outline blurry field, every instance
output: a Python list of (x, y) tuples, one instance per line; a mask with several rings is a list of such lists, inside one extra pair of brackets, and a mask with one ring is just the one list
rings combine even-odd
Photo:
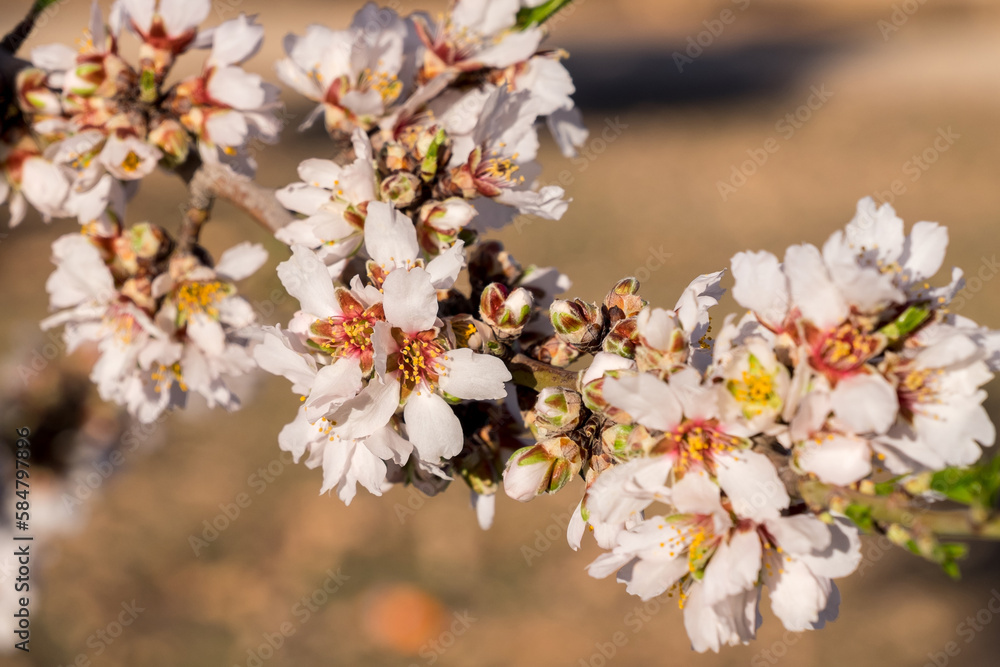
[[(35, 606), (31, 657), (0, 658), (0, 664), (68, 665), (80, 654), (100, 666), (361, 665), (719, 665), (855, 665), (995, 665), (1000, 647), (1000, 622), (986, 606), (1000, 588), (1000, 549), (975, 544), (962, 581), (954, 584), (934, 567), (869, 541), (862, 571), (842, 582), (841, 618), (821, 632), (787, 636), (762, 601), (764, 623), (756, 643), (709, 656), (691, 653), (677, 606), (667, 599), (646, 609), (612, 580), (591, 580), (583, 569), (598, 552), (589, 542), (579, 554), (565, 546), (563, 527), (583, 485), (524, 506), (501, 496), (495, 526), (479, 531), (462, 481), (434, 500), (402, 488), (378, 499), (361, 492), (348, 509), (334, 497), (317, 496), (322, 473), (281, 462), (275, 436), (298, 407), (285, 381), (262, 374), (244, 390), (246, 408), (232, 415), (193, 410), (169, 418), (148, 438), (163, 445), (133, 455), (83, 507), (85, 528), (55, 544), (37, 578), (43, 587)], [(498, 235), (523, 264), (557, 265), (574, 280), (573, 295), (596, 300), (624, 274), (646, 277), (643, 296), (668, 308), (691, 278), (723, 267), (742, 248), (781, 251), (792, 242), (820, 242), (851, 218), (858, 197), (893, 190), (897, 210), (908, 223), (926, 219), (948, 224), (952, 238), (948, 261), (975, 277), (959, 312), (1000, 329), (995, 261), (1000, 217), (1000, 14), (990, 2), (926, 2), (886, 35), (878, 21), (892, 21), (893, 2), (880, 1), (618, 2), (583, 0), (557, 28), (553, 43), (567, 48), (592, 137), (581, 158), (566, 161), (547, 144), (542, 158), (546, 183), (564, 182), (574, 201), (562, 222), (524, 220)], [(45, 315), (49, 245), (74, 225), (29, 220), (0, 240), (0, 346), (6, 351), (40, 345), (35, 323)], [(281, 34), (312, 22), (346, 24), (354, 3), (218, 1), (213, 22), (246, 10), (271, 30), (264, 50), (253, 62), (264, 73), (279, 55)], [(272, 261), (243, 288), (252, 301), (265, 302), (279, 284), (272, 269), (288, 252), (223, 203), (204, 240), (216, 252), (245, 237), (268, 244)], [(260, 181), (277, 187), (293, 180), (297, 161), (321, 153), (323, 136), (287, 131), (284, 147), (261, 153)], [(159, 174), (144, 183), (131, 218), (176, 226), (185, 191), (177, 182)], [(82, 0), (69, 0), (31, 41), (35, 44), (77, 37), (87, 6)], [(678, 73), (672, 58), (727, 8), (736, 18)], [(189, 541), (244, 492), (252, 502), (196, 555)], [(133, 600), (145, 611), (110, 646), (90, 640)], [(752, 174), (723, 200), (718, 182), (732, 182), (734, 168)], [(817, 91), (805, 122), (781, 123)], [(288, 95), (292, 129), (309, 109)], [(285, 322), (295, 306), (286, 297), (268, 323)], [(778, 150), (745, 167), (771, 137)], [(8, 26), (19, 12), (4, 2), (0, 18)]]

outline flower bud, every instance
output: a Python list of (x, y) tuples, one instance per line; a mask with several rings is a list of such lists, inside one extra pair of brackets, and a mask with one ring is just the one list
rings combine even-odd
[(619, 377), (622, 371), (613, 370), (605, 372), (602, 376), (585, 384), (582, 389), (582, 397), (584, 405), (589, 409), (602, 415), (618, 423), (625, 423), (631, 421), (630, 416), (625, 412), (609, 404), (603, 397), (603, 387), (606, 379)]
[(531, 315), (533, 300), (529, 292), (522, 288), (518, 288), (511, 292), (503, 285), (499, 283), (491, 283), (482, 292), (480, 303), (480, 314), (483, 320), (493, 328), (499, 340), (511, 340), (520, 336)]
[(604, 327), (604, 316), (601, 308), (593, 304), (589, 304), (579, 299), (572, 300), (556, 300), (550, 307), (550, 318), (557, 335), (562, 340), (584, 351), (595, 351), (600, 349)]
[(554, 493), (564, 487), (582, 467), (582, 460), (579, 447), (576, 442), (567, 437), (559, 437), (517, 450), (509, 460), (503, 476), (505, 492), (513, 499), (526, 502), (543, 493)]
[(19, 105), (24, 113), (54, 116), (62, 114), (62, 105), (60, 97), (47, 87), (47, 75), (43, 70), (29, 67), (18, 72), (16, 78), (16, 87)]
[(420, 176), (425, 183), (430, 183), (436, 175), (440, 164), (446, 163), (450, 151), (447, 144), (447, 136), (444, 130), (428, 128), (417, 138), (417, 153), (422, 156), (419, 171)]
[(557, 336), (552, 336), (539, 343), (531, 349), (530, 356), (541, 362), (561, 368), (567, 367), (580, 357), (581, 353), (578, 349), (562, 341)]
[(415, 162), (406, 147), (401, 144), (394, 142), (390, 142), (383, 147), (379, 154), (381, 171), (393, 173), (400, 171), (406, 171), (411, 169), (415, 166)]
[(633, 317), (640, 312), (646, 303), (638, 294), (640, 284), (637, 279), (629, 277), (621, 280), (616, 284), (604, 299), (604, 304), (609, 314), (609, 320), (612, 325), (623, 319)]
[(580, 422), (582, 403), (582, 398), (577, 392), (561, 387), (547, 387), (540, 392), (533, 409), (534, 420), (530, 425), (531, 430), (537, 439), (545, 439), (566, 433), (577, 427)]
[(414, 202), (419, 195), (421, 186), (420, 179), (412, 173), (405, 171), (400, 171), (383, 180), (380, 186), (382, 199), (393, 204), (397, 208), (405, 208)]
[(633, 318), (629, 318), (618, 321), (612, 328), (604, 340), (602, 346), (603, 351), (607, 352), (631, 359), (635, 358), (635, 353), (638, 337), (636, 326), (636, 320)]
[(188, 156), (191, 145), (190, 136), (183, 126), (177, 121), (173, 119), (165, 119), (154, 126), (148, 134), (147, 141), (160, 149), (164, 155), (163, 160), (169, 167), (175, 167), (185, 162)]

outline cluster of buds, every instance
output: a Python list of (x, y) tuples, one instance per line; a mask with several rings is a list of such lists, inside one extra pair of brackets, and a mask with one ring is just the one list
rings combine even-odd
[[(108, 224), (122, 221), (126, 199), (134, 193), (134, 185), (160, 165), (171, 170), (187, 162), (195, 145), (203, 161), (223, 162), (245, 173), (254, 169), (249, 149), (252, 140), (272, 141), (279, 131), (277, 89), (238, 66), (258, 50), (264, 30), (242, 15), (205, 33), (197, 30), (211, 8), (208, 0), (190, 2), (118, 0), (106, 22), (95, 1), (87, 34), (78, 51), (60, 44), (38, 47), (31, 52), (31, 65), (17, 72), (16, 100), (43, 163), (32, 167), (38, 174), (27, 181), (10, 179), (46, 218), (75, 216), (84, 224), (95, 221)], [(168, 87), (165, 82), (177, 56), (194, 47), (211, 48), (202, 73)], [(138, 65), (132, 66), (119, 52), (120, 32), (127, 28), (141, 40)], [(18, 204), (12, 199), (12, 223), (20, 219)]]

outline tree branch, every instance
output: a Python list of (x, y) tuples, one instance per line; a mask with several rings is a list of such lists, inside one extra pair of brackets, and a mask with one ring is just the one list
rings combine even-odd
[(273, 233), (290, 223), (294, 217), (276, 199), (274, 189), (259, 186), (248, 177), (237, 174), (227, 167), (219, 164), (208, 164), (196, 162), (178, 169), (178, 174), (188, 183), (190, 194), (190, 203), (181, 229), (179, 241), (183, 247), (188, 248), (197, 241), (201, 228), (207, 220), (215, 199), (225, 199), (244, 211), (266, 229)]
[(872, 519), (880, 523), (901, 525), (907, 528), (917, 527), (925, 529), (938, 536), (1000, 539), (1000, 517), (995, 516), (979, 522), (970, 511), (962, 510), (931, 511), (916, 506), (911, 498), (901, 493), (884, 496), (871, 495), (854, 490), (827, 484), (814, 480), (803, 480), (799, 485), (799, 495), (815, 510), (843, 507), (848, 504), (857, 504), (869, 508)]
[(47, 7), (54, 4), (58, 0), (36, 0), (30, 8), (26, 16), (8, 33), (4, 37), (0, 45), (0, 49), (12, 55), (17, 52), (29, 36), (33, 29), (38, 18)]
[(513, 377), (513, 383), (537, 390), (549, 387), (567, 387), (575, 390), (579, 388), (580, 372), (558, 368), (533, 359), (523, 354), (518, 353), (508, 359), (504, 359)]

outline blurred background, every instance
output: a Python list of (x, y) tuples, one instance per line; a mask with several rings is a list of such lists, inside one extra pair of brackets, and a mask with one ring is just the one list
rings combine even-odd
[[(228, 415), (194, 408), (146, 428), (120, 421), (112, 409), (72, 413), (72, 393), (88, 391), (85, 356), (65, 357), (57, 337), (39, 333), (37, 322), (46, 315), (49, 244), (76, 225), (29, 218), (18, 229), (0, 229), (0, 339), (3, 436), (18, 425), (49, 432), (55, 464), (71, 481), (32, 479), (35, 509), (46, 503), (50, 536), (32, 566), (31, 653), (0, 656), (1, 665), (203, 666), (356, 665), (580, 666), (674, 664), (700, 666), (995, 665), (1000, 647), (1000, 595), (1000, 548), (976, 543), (957, 584), (936, 568), (872, 538), (864, 544), (865, 559), (855, 576), (842, 581), (840, 619), (820, 632), (787, 635), (762, 600), (763, 625), (755, 643), (713, 655), (691, 653), (676, 603), (666, 599), (644, 605), (612, 580), (592, 580), (583, 569), (599, 552), (591, 542), (575, 553), (565, 543), (564, 526), (583, 489), (579, 481), (559, 494), (522, 505), (501, 496), (493, 529), (479, 530), (462, 481), (432, 500), (404, 488), (377, 499), (361, 491), (351, 507), (318, 492), (322, 476), (280, 455), (275, 436), (298, 408), (286, 381), (261, 373), (243, 387), (244, 410)], [(820, 242), (851, 219), (857, 200), (867, 194), (892, 203), (907, 223), (929, 219), (948, 225), (952, 237), (946, 264), (961, 266), (972, 279), (956, 308), (985, 325), (1000, 329), (997, 252), (1000, 215), (1000, 6), (986, 0), (581, 0), (553, 22), (549, 45), (565, 47), (591, 137), (580, 158), (564, 160), (546, 137), (543, 181), (563, 184), (574, 202), (561, 222), (524, 219), (497, 235), (523, 264), (557, 265), (575, 281), (571, 295), (597, 301), (620, 276), (639, 275), (646, 299), (668, 308), (695, 275), (723, 268), (739, 249), (782, 250), (792, 242)], [(269, 38), (249, 67), (272, 78), (283, 35), (314, 22), (346, 27), (360, 2), (216, 0), (209, 25), (245, 12), (258, 14)], [(272, 259), (242, 290), (273, 323), (287, 321), (295, 305), (279, 293), (274, 267), (288, 251), (223, 202), (203, 238), (216, 253), (244, 238), (266, 244)], [(324, 134), (293, 131), (310, 108), (288, 91), (289, 120), (283, 143), (260, 154), (259, 181), (277, 187), (294, 180), (301, 159), (325, 154)], [(185, 192), (177, 180), (158, 174), (146, 180), (131, 209), (132, 220), (177, 225)], [(48, 13), (27, 46), (80, 38), (89, 8), (87, 0), (65, 0)], [(11, 0), (0, 6), (0, 27), (12, 27), (29, 3)], [(444, 2), (396, 1), (397, 11), (442, 10)], [(2, 586), (11, 587), (10, 558), (0, 560)], [(69, 434), (85, 443), (66, 461)]]

